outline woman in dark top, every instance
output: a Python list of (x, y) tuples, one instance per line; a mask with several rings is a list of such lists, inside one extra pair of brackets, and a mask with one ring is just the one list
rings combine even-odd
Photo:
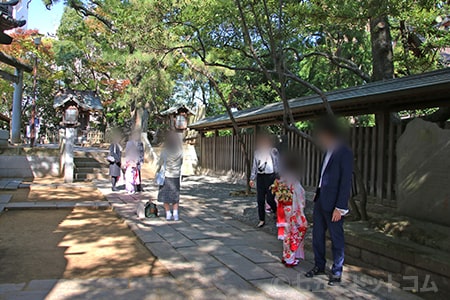
[(109, 150), (109, 155), (108, 159), (110, 164), (109, 165), (109, 174), (111, 177), (112, 191), (117, 191), (118, 190), (116, 186), (116, 185), (121, 174), (121, 164), (122, 148), (119, 143), (120, 139), (121, 138), (117, 136), (113, 138), (113, 143), (110, 145)]

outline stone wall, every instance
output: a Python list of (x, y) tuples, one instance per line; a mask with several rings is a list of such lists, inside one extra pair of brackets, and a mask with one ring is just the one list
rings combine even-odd
[(450, 225), (450, 130), (446, 130), (439, 128), (436, 124), (424, 121), (420, 119), (414, 119), (407, 126), (405, 131), (399, 139), (397, 143), (397, 205), (399, 213), (416, 218), (446, 225)]
[[(346, 230), (346, 240), (345, 259), (346, 263), (356, 265), (363, 269), (370, 274), (374, 276), (398, 285), (405, 290), (414, 286), (415, 281), (418, 285), (417, 292), (424, 292), (419, 294), (427, 299), (444, 299), (450, 292), (450, 263), (448, 254), (422, 246), (417, 245), (398, 239), (388, 237), (384, 237), (379, 234), (368, 231), (358, 231), (352, 232), (347, 225)], [(431, 291), (425, 288), (436, 287)], [(376, 270), (384, 270), (383, 274)]]
[(30, 179), (40, 177), (52, 176), (54, 177), (59, 176), (59, 157), (45, 156), (24, 156), (18, 155), (14, 156), (10, 155), (0, 155), (0, 178), (23, 178)]
[(0, 130), (0, 148), (4, 147), (8, 147), (9, 132), (5, 130)]

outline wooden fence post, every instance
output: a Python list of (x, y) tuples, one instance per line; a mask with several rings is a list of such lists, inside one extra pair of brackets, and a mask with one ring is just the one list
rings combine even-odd
[(233, 128), (232, 132), (232, 136), (231, 143), (232, 141), (231, 158), (231, 168), (232, 172), (236, 172), (235, 168), (236, 168), (235, 160), (236, 158), (235, 151), (236, 153), (236, 137), (237, 133), (235, 129)]
[(375, 115), (376, 119), (377, 137), (377, 150), (376, 177), (376, 195), (382, 202), (385, 196), (384, 186), (386, 170), (385, 168), (386, 162), (385, 158), (386, 148), (386, 139), (389, 122), (389, 112), (380, 112)]
[(214, 172), (215, 171), (217, 171), (217, 144), (218, 134), (218, 130), (215, 130), (214, 133), (213, 150), (213, 161), (212, 163)]

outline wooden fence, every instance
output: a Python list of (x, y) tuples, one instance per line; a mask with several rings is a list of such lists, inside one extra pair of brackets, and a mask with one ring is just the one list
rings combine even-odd
[[(236, 136), (217, 136), (219, 137), (201, 138), (200, 147), (200, 164), (202, 168), (209, 169), (215, 171), (232, 171), (238, 173), (245, 173), (246, 169), (244, 156)], [(244, 143), (246, 144), (248, 153), (253, 155), (255, 143), (255, 137), (251, 134), (243, 135)]]
[[(386, 126), (381, 127), (353, 127), (350, 131), (350, 144), (355, 156), (355, 162), (361, 171), (368, 195), (375, 198), (380, 204), (395, 206), (396, 190), (396, 143), (404, 128), (404, 126), (387, 122)], [(245, 161), (236, 136), (214, 136), (209, 138), (201, 137), (199, 144), (199, 162), (201, 167), (215, 171), (232, 171), (240, 174), (245, 172)], [(317, 148), (307, 141), (292, 133), (287, 134), (289, 149), (299, 153), (304, 163), (303, 185), (309, 187), (315, 186), (319, 179), (322, 154)], [(247, 134), (243, 137), (250, 155), (253, 155), (255, 140), (254, 134)], [(358, 193), (357, 186), (353, 183), (353, 193)]]
[(103, 143), (105, 139), (105, 135), (104, 132), (97, 130), (90, 130), (86, 132), (83, 132), (83, 137), (85, 137), (87, 143), (91, 144), (98, 144)]

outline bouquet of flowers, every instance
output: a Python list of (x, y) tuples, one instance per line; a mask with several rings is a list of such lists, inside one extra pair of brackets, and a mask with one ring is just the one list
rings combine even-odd
[(293, 197), (293, 187), (289, 186), (285, 183), (278, 179), (277, 178), (271, 186), (271, 190), (272, 192), (275, 196), (279, 204), (284, 205), (292, 205)]

